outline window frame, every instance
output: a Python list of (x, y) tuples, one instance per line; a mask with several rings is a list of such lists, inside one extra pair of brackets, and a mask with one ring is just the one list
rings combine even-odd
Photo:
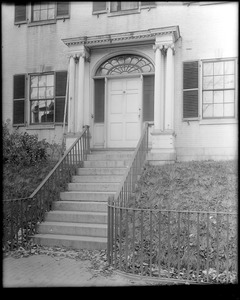
[[(184, 118), (183, 116), (184, 94), (184, 86), (182, 86), (182, 122), (200, 121), (199, 122), (200, 125), (211, 124), (221, 124), (236, 123), (238, 119), (238, 105), (237, 101), (238, 97), (238, 67), (237, 69), (238, 63), (238, 58), (236, 57), (227, 57), (223, 58), (200, 59), (199, 59), (183, 61), (182, 64), (182, 76), (184, 76), (183, 71), (183, 67), (184, 63), (189, 62), (197, 61), (198, 63), (198, 117), (194, 118)], [(214, 117), (204, 118), (203, 115), (203, 63), (206, 62), (221, 62), (223, 61), (234, 61), (234, 72), (235, 70), (234, 78), (234, 82), (235, 86), (234, 91), (234, 116), (230, 117)], [(183, 81), (182, 79), (182, 83), (183, 85)]]
[[(56, 99), (63, 98), (65, 98), (65, 101), (67, 101), (66, 97), (66, 93), (65, 92), (65, 96), (56, 96), (56, 74), (60, 72), (68, 72), (65, 70), (60, 70), (58, 71), (52, 71), (48, 72), (36, 73), (36, 72), (28, 74), (29, 82), (28, 89), (29, 93), (28, 102), (28, 107), (29, 109), (28, 114), (29, 122), (28, 122), (31, 127), (38, 126), (46, 127), (50, 125), (61, 125), (64, 123), (64, 119), (63, 118), (62, 122), (56, 122)], [(46, 75), (53, 75), (53, 98), (39, 99), (31, 99), (31, 76), (43, 76)], [(37, 122), (32, 122), (31, 109), (31, 105), (32, 101), (42, 101), (40, 100), (44, 101), (48, 100), (52, 100), (54, 101), (53, 122), (41, 122), (35, 123)], [(65, 124), (68, 124), (68, 121), (67, 123), (68, 118), (66, 116)]]
[(139, 1), (138, 2), (138, 8), (134, 9), (123, 10), (115, 11), (111, 11), (111, 7), (112, 1), (106, 1), (106, 8), (105, 10), (95, 11), (94, 12), (92, 8), (92, 15), (97, 15), (106, 13), (108, 17), (120, 16), (124, 15), (135, 14), (140, 14), (142, 9), (146, 9), (150, 10), (152, 8), (156, 8), (157, 5), (156, 2), (149, 4), (142, 5), (141, 3), (143, 2)]
[[(16, 25), (20, 25), (26, 23), (27, 23), (28, 28), (29, 27), (41, 25), (57, 24), (57, 20), (61, 20), (65, 21), (65, 19), (70, 19), (70, 10), (71, 6), (69, 1), (68, 4), (68, 14), (59, 16), (57, 14), (57, 4), (62, 2), (53, 2), (54, 6), (54, 18), (52, 19), (40, 20), (34, 21), (33, 18), (33, 5), (31, 4), (26, 4), (26, 21), (19, 23), (21, 22), (15, 23), (17, 22), (13, 23)], [(49, 3), (48, 1), (47, 4)]]
[[(237, 115), (237, 95), (236, 90), (237, 92), (237, 63), (236, 58), (218, 58), (216, 59), (207, 59), (201, 60), (201, 111), (201, 120), (205, 121), (216, 120), (223, 120), (236, 119)], [(203, 85), (203, 76), (204, 78), (203, 69), (204, 63), (213, 63), (213, 64), (217, 62), (227, 62), (225, 61), (230, 61), (234, 62), (234, 88), (224, 89), (226, 88), (216, 89), (210, 89), (204, 90)], [(232, 116), (219, 116), (213, 117), (215, 116), (209, 117), (204, 117), (203, 114), (203, 104), (204, 106), (203, 99), (203, 93), (206, 91), (213, 91), (211, 92), (218, 91), (222, 91), (224, 92), (226, 90), (234, 90), (234, 100), (233, 104), (234, 108), (234, 115)], [(222, 76), (226, 75), (224, 72)], [(224, 113), (224, 107), (223, 109), (223, 115)], [(212, 76), (213, 76), (214, 79), (214, 73)]]

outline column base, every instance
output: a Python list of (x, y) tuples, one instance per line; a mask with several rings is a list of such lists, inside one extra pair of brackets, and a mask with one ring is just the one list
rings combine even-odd
[(176, 159), (175, 140), (174, 132), (172, 131), (166, 131), (154, 130), (152, 133), (152, 148), (148, 154), (147, 159), (149, 164), (152, 165), (160, 165), (172, 163), (175, 163)]

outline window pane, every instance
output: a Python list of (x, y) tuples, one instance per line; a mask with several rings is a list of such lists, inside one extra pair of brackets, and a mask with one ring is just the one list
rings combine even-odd
[(54, 84), (54, 76), (52, 75), (48, 75), (46, 76), (47, 78), (46, 77), (47, 86), (53, 86)]
[(225, 76), (214, 76), (214, 89), (222, 89), (223, 87), (223, 77)]
[(33, 18), (34, 21), (39, 21), (40, 19), (40, 11), (34, 11)]
[(226, 103), (228, 104), (224, 104), (224, 116), (227, 117), (234, 117), (234, 104), (232, 103)]
[(54, 9), (54, 3), (49, 3), (48, 6), (49, 10), (50, 8)]
[(225, 75), (224, 80), (224, 84), (225, 86), (223, 87), (228, 88), (234, 88), (234, 75)]
[(204, 104), (203, 107), (203, 115), (204, 119), (206, 117), (212, 117), (213, 115), (213, 105), (211, 104)]
[(213, 92), (211, 91), (204, 91), (203, 94), (203, 103), (212, 103), (213, 101)]
[(137, 9), (138, 7), (138, 2), (121, 2), (121, 10), (122, 10)]
[(114, 12), (120, 10), (120, 2), (111, 2), (111, 12)]
[(54, 102), (52, 101), (48, 101), (50, 100), (46, 101), (46, 122), (54, 122)]
[(224, 91), (224, 100), (225, 104), (227, 102), (234, 102), (234, 90), (226, 90), (228, 91)]
[(47, 20), (47, 10), (41, 10), (40, 16), (40, 20)]
[(225, 63), (224, 70), (224, 74), (234, 74), (234, 61), (226, 61)]
[(223, 65), (224, 67), (223, 62), (217, 62), (215, 63), (214, 64), (214, 75), (223, 75), (223, 69), (224, 71)]
[(203, 66), (203, 75), (206, 76), (213, 75), (213, 63), (204, 63)]
[(203, 89), (213, 89), (213, 77), (211, 76), (207, 77), (204, 77), (203, 80)]
[(46, 98), (53, 98), (53, 87), (48, 87), (46, 90)]
[(33, 123), (37, 123), (39, 122), (38, 109), (38, 101), (31, 101), (31, 122)]
[(214, 117), (222, 117), (223, 115), (223, 104), (214, 104)]
[(223, 101), (223, 91), (214, 91), (214, 103), (222, 103)]
[(38, 88), (31, 88), (31, 99), (38, 99)]
[(44, 86), (43, 88), (39, 88), (39, 96), (38, 94), (39, 98), (40, 99), (45, 99), (46, 97), (46, 89)]
[(47, 86), (46, 85), (46, 75), (42, 75), (44, 76), (39, 76), (39, 87)]
[(54, 9), (49, 9), (48, 12), (48, 19), (54, 19)]
[(38, 77), (40, 76), (31, 76), (31, 87), (37, 87), (38, 85)]

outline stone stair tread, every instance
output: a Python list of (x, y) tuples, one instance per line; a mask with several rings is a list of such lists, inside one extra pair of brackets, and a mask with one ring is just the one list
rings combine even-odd
[(48, 214), (70, 214), (85, 215), (98, 215), (102, 216), (103, 214), (103, 216), (107, 215), (107, 212), (103, 212), (91, 211), (65, 211), (59, 210), (55, 210), (53, 211), (49, 211)]
[[(69, 222), (65, 222), (49, 221), (45, 221), (42, 225), (50, 226), (64, 226), (69, 227), (73, 226), (77, 227), (92, 228), (96, 228), (94, 227), (101, 228), (107, 228), (107, 224), (95, 223), (83, 223)], [(40, 226), (41, 226), (41, 224), (39, 225)]]
[(38, 238), (45, 238), (49, 239), (64, 240), (68, 240), (83, 241), (87, 241), (92, 242), (90, 241), (97, 242), (107, 242), (107, 238), (106, 237), (102, 237), (86, 236), (70, 235), (52, 234), (37, 234), (33, 237)]

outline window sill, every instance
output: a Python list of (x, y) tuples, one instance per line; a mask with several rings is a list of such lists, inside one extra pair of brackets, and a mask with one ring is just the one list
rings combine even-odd
[(121, 11), (115, 12), (109, 12), (108, 17), (120, 16), (124, 15), (135, 14), (139, 14), (142, 12), (138, 9), (136, 10)]
[(213, 125), (217, 124), (215, 125), (226, 124), (238, 124), (238, 120), (236, 119), (214, 119), (210, 120), (212, 119), (204, 120), (203, 119), (199, 121), (199, 125)]
[(56, 22), (56, 19), (52, 20), (38, 21), (29, 22), (28, 24), (28, 27), (39, 26), (43, 25), (47, 25), (56, 24), (57, 20)]

